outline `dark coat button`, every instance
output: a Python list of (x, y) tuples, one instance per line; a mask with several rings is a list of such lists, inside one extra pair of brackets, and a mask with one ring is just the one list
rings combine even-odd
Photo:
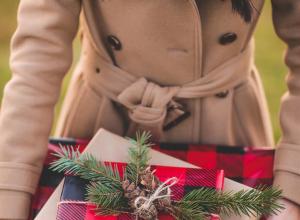
[(117, 50), (121, 50), (122, 46), (120, 40), (116, 37), (112, 35), (110, 35), (107, 37), (107, 41), (110, 46), (114, 49)]
[(224, 34), (219, 38), (219, 42), (221, 45), (225, 45), (229, 44), (233, 42), (237, 39), (237, 34), (232, 32), (230, 32), (225, 34)]
[(226, 98), (228, 96), (229, 92), (227, 89), (226, 91), (222, 91), (222, 92), (216, 94), (215, 96), (219, 98)]
[(100, 71), (101, 71), (99, 67), (96, 67), (95, 71), (96, 69), (96, 73), (100, 73)]

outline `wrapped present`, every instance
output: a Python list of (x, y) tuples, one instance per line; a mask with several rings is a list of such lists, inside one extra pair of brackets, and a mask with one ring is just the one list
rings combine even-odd
[[(171, 187), (172, 195), (172, 200), (180, 200), (185, 194), (190, 192), (195, 189), (202, 187), (214, 188), (219, 191), (223, 188), (224, 178), (224, 172), (221, 170), (213, 170), (194, 168), (190, 168), (158, 166), (151, 167), (156, 170), (156, 176), (163, 182), (171, 177), (179, 180), (176, 184)], [(67, 176), (65, 179), (60, 202), (58, 206), (57, 220), (63, 220), (76, 219), (89, 220), (112, 219), (121, 220), (126, 219), (130, 220), (135, 219), (135, 216), (126, 215), (112, 216), (97, 216), (95, 212), (95, 206), (86, 202), (85, 199), (86, 191), (85, 191), (87, 182), (77, 177), (71, 176)], [(159, 214), (159, 220), (169, 220), (173, 219), (170, 215), (164, 214)], [(212, 219), (217, 219), (217, 216), (212, 216)], [(120, 171), (125, 170), (121, 168)], [(122, 166), (126, 166), (124, 163)]]
[[(227, 150), (226, 147), (203, 146), (201, 145), (195, 146), (168, 144), (161, 144), (151, 151), (151, 164), (154, 164), (164, 166), (172, 166), (189, 168), (204, 167), (212, 168), (221, 167), (221, 163), (215, 162), (223, 157), (217, 155)], [(127, 140), (103, 129), (100, 129), (98, 133), (94, 137), (89, 144), (86, 151), (95, 155), (97, 155), (98, 159), (102, 161), (106, 161), (127, 162), (127, 155), (130, 144)], [(269, 160), (264, 159), (266, 154), (272, 157), (274, 151), (266, 149), (250, 151), (243, 149), (238, 149), (232, 148), (233, 151), (226, 151), (236, 155), (247, 155), (247, 152), (265, 152), (261, 154), (257, 153), (253, 154), (250, 158), (254, 155), (256, 160), (266, 161), (268, 165), (265, 164), (259, 167), (252, 166), (253, 164), (244, 163), (242, 167), (250, 166), (251, 165), (253, 169), (258, 169), (255, 176), (259, 179), (261, 174), (270, 173), (273, 159)], [(63, 183), (60, 184), (51, 196), (50, 198), (36, 218), (36, 220), (42, 220), (46, 219), (51, 220), (55, 220), (56, 218), (57, 204), (59, 204), (61, 192), (63, 187)], [(224, 185), (224, 191), (234, 191), (242, 189), (249, 189), (249, 187), (238, 183), (227, 178), (225, 178)], [(244, 180), (241, 177), (245, 176), (243, 171), (236, 174), (230, 173), (236, 180)], [(235, 171), (237, 166), (235, 163), (231, 163), (233, 167), (231, 170), (226, 164), (225, 168), (226, 170)], [(241, 217), (239, 216), (235, 219), (250, 219), (247, 217)], [(165, 152), (170, 155), (167, 155), (161, 152)], [(263, 171), (267, 168), (270, 171)], [(199, 164), (203, 160), (203, 165)], [(197, 148), (197, 151), (190, 149), (194, 149)], [(235, 218), (231, 217), (230, 219), (232, 220)], [(188, 153), (183, 151), (190, 151)]]
[(35, 217), (44, 205), (62, 180), (64, 176), (63, 174), (60, 174), (49, 169), (50, 163), (57, 159), (52, 154), (60, 150), (60, 146), (71, 146), (77, 149), (81, 152), (87, 147), (88, 141), (85, 140), (66, 138), (57, 139), (53, 138), (49, 138), (48, 151), (44, 164), (39, 183), (35, 196), (33, 197), (31, 209), (31, 215), (30, 219), (34, 219)]

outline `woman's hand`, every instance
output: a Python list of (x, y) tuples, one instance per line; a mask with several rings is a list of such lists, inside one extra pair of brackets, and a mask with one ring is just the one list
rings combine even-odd
[(285, 199), (281, 199), (283, 200), (280, 200), (280, 204), (282, 204), (285, 208), (286, 209), (282, 210), (280, 214), (276, 216), (272, 216), (267, 219), (268, 220), (300, 220), (300, 206)]

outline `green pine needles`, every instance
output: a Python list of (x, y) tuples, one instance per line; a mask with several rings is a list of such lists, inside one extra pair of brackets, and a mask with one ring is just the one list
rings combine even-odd
[(58, 152), (54, 155), (60, 159), (52, 163), (50, 168), (54, 171), (67, 173), (78, 176), (82, 178), (91, 182), (91, 183), (87, 188), (88, 195), (87, 196), (87, 200), (100, 207), (98, 213), (105, 215), (118, 214), (122, 213), (127, 210), (127, 202), (123, 200), (122, 178), (121, 178), (117, 168), (108, 163), (108, 165), (98, 161), (93, 155), (89, 154), (81, 154), (78, 150), (74, 150), (71, 146), (63, 147), (61, 145), (62, 152)]
[(83, 154), (71, 147), (61, 147), (62, 151), (55, 154), (58, 159), (51, 164), (51, 169), (58, 172), (67, 173), (78, 176), (91, 182), (87, 187), (87, 193), (86, 200), (96, 205), (96, 213), (99, 215), (107, 215), (132, 214), (141, 219), (148, 220), (153, 220), (157, 219), (158, 213), (162, 211), (168, 213), (178, 220), (205, 220), (209, 218), (211, 213), (215, 213), (229, 216), (234, 215), (258, 216), (263, 215), (275, 215), (280, 212), (283, 208), (278, 202), (281, 196), (281, 190), (269, 187), (258, 187), (257, 189), (243, 190), (236, 192), (222, 192), (207, 188), (202, 188), (192, 191), (186, 195), (179, 201), (173, 201), (164, 189), (152, 203), (147, 203), (159, 189), (162, 184), (150, 169), (149, 162), (149, 150), (151, 145), (149, 142), (151, 136), (149, 132), (137, 133), (136, 140), (130, 139), (132, 146), (129, 150), (129, 157), (128, 164), (125, 169), (122, 178), (116, 166), (98, 161), (93, 155), (85, 153)]
[[(237, 215), (255, 216), (266, 215), (276, 215), (283, 207), (276, 202), (280, 198), (281, 192), (280, 190), (269, 187), (259, 187), (256, 189), (247, 190), (243, 190), (236, 192), (224, 192), (222, 193), (209, 188), (203, 188), (196, 190), (194, 190), (185, 196), (181, 201), (177, 202), (177, 205), (182, 212), (182, 214), (188, 216), (194, 213), (198, 213), (200, 210), (202, 214), (213, 213), (219, 213), (223, 215), (229, 216), (234, 214)], [(184, 219), (192, 219), (190, 218), (181, 218)]]
[(126, 170), (125, 175), (126, 173), (126, 178), (131, 182), (135, 182), (135, 184), (138, 184), (139, 178), (139, 174), (149, 166), (149, 162), (150, 158), (149, 155), (149, 151), (151, 144), (148, 142), (151, 137), (150, 133), (146, 132), (142, 133), (142, 134), (138, 132), (136, 136), (136, 140), (132, 139), (128, 139), (131, 141), (131, 146), (129, 149), (129, 159), (127, 167), (126, 165)]

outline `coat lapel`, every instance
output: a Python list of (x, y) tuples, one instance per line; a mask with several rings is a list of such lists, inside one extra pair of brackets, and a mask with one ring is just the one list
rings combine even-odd
[(96, 52), (101, 56), (105, 58), (108, 62), (113, 63), (113, 62), (102, 42), (99, 28), (97, 25), (97, 20), (98, 18), (95, 13), (95, 1), (93, 0), (86, 0), (82, 1), (83, 12), (83, 16), (84, 16), (81, 23), (86, 31), (93, 45)]
[(199, 10), (195, 0), (188, 0), (192, 8), (193, 8), (195, 29), (195, 47), (196, 53), (195, 57), (196, 69), (196, 75), (199, 77), (203, 76), (202, 75), (202, 64), (203, 48), (202, 43), (203, 45), (202, 30), (202, 22), (200, 14), (200, 10)]
[[(203, 75), (203, 46), (202, 25), (202, 20), (200, 14), (200, 10), (199, 10), (195, 0), (188, 0), (190, 4), (193, 9), (194, 17), (193, 15), (195, 27), (195, 38), (194, 36), (195, 42), (195, 58), (194, 56), (195, 62), (194, 60), (195, 66), (195, 70), (194, 70), (196, 78), (202, 77)], [(199, 141), (200, 137), (200, 133), (201, 108), (201, 104), (202, 100), (200, 99), (195, 99), (195, 104), (193, 105), (194, 111), (193, 129), (192, 140), (195, 143)]]

